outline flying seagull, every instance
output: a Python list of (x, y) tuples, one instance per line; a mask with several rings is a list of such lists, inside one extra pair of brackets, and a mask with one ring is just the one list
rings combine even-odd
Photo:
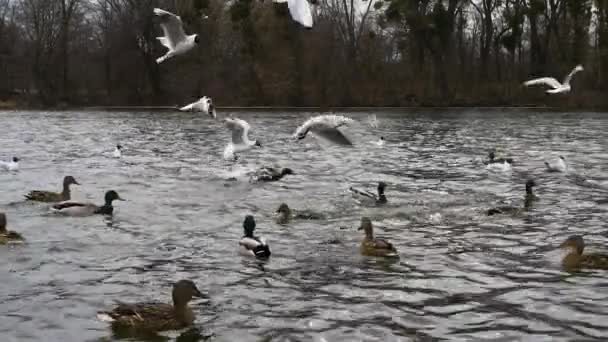
[(217, 117), (216, 111), (211, 98), (206, 96), (204, 96), (197, 101), (181, 108), (180, 107), (180, 111), (199, 111), (205, 113), (210, 116), (214, 119), (218, 118)]
[(273, 0), (273, 2), (278, 3), (283, 3), (287, 2), (288, 8), (293, 20), (297, 22), (307, 29), (311, 29), (313, 26), (313, 21), (312, 12), (308, 0)]
[(243, 152), (251, 149), (255, 146), (256, 147), (261, 147), (260, 141), (256, 140), (249, 140), (248, 133), (250, 129), (250, 125), (245, 121), (241, 119), (235, 118), (226, 118), (224, 121), (226, 127), (231, 130), (232, 133), (231, 140), (226, 147), (224, 151), (224, 159), (236, 159), (236, 153)]
[(583, 65), (577, 65), (564, 79), (563, 83), (561, 83), (554, 78), (550, 77), (546, 77), (540, 78), (535, 79), (524, 82), (524, 86), (529, 86), (541, 84), (548, 85), (551, 89), (546, 90), (546, 93), (550, 94), (567, 93), (571, 91), (570, 81), (575, 74), (579, 72), (584, 70)]
[(352, 145), (352, 143), (338, 128), (353, 122), (355, 121), (344, 116), (334, 115), (319, 115), (308, 120), (297, 129), (293, 136), (298, 140), (304, 139), (310, 131), (315, 135), (328, 140), (339, 145)]
[(163, 56), (155, 60), (159, 64), (169, 58), (183, 54), (193, 49), (195, 45), (199, 43), (199, 38), (197, 34), (189, 35), (185, 34), (182, 21), (180, 17), (172, 13), (158, 8), (154, 8), (154, 14), (160, 17), (161, 21), (161, 26), (164, 33), (164, 37), (157, 37), (161, 44), (168, 48), (169, 51)]

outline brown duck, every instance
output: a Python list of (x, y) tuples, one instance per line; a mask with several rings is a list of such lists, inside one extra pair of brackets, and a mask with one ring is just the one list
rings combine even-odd
[(319, 220), (324, 219), (323, 215), (311, 211), (305, 210), (295, 210), (289, 207), (286, 203), (282, 203), (279, 207), (276, 212), (276, 219), (277, 223), (282, 224), (286, 224), (293, 220)]
[(357, 230), (364, 230), (365, 236), (360, 246), (361, 254), (366, 256), (387, 257), (399, 257), (398, 253), (395, 247), (391, 243), (384, 239), (374, 238), (373, 232), (373, 228), (371, 220), (367, 217), (363, 217), (361, 221), (361, 225)]
[(0, 244), (4, 244), (12, 242), (20, 242), (24, 240), (22, 236), (20, 234), (13, 231), (8, 231), (6, 228), (7, 223), (6, 214), (4, 213), (0, 213)]
[(113, 328), (129, 328), (137, 330), (154, 331), (177, 330), (187, 327), (193, 324), (195, 320), (195, 315), (187, 305), (193, 297), (206, 298), (191, 280), (181, 280), (174, 284), (172, 292), (173, 305), (162, 303), (135, 303), (133, 304), (121, 303), (111, 311), (107, 312), (100, 312), (97, 316), (100, 320), (111, 323)]
[(32, 191), (25, 196), (27, 200), (42, 202), (59, 202), (71, 200), (70, 185), (74, 184), (77, 185), (81, 185), (71, 176), (66, 176), (63, 181), (63, 188), (62, 192), (58, 193), (49, 191), (44, 191), (36, 190)]
[(608, 270), (608, 255), (595, 253), (591, 254), (583, 254), (585, 246), (583, 238), (579, 234), (571, 236), (559, 246), (561, 249), (566, 251), (566, 253), (562, 260), (562, 265), (565, 270), (574, 270), (583, 268), (592, 269), (603, 269)]

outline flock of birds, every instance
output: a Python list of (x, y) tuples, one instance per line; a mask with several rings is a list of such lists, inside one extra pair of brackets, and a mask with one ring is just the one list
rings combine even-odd
[[(187, 304), (195, 297), (206, 298), (191, 280), (181, 280), (174, 284), (172, 292), (172, 304), (152, 303), (121, 303), (112, 310), (99, 313), (98, 317), (104, 321), (111, 322), (113, 327), (150, 331), (174, 330), (192, 325), (196, 317)], [(70, 185), (80, 185), (73, 176), (66, 176), (63, 181), (62, 192), (34, 190), (25, 196), (28, 201), (51, 203), (51, 211), (68, 216), (113, 215), (113, 201), (123, 200), (115, 190), (107, 191), (102, 205), (71, 200)], [(153, 12), (160, 18), (164, 36), (157, 38), (169, 51), (157, 60), (158, 64), (189, 51), (199, 42), (198, 35), (186, 35), (180, 17), (157, 7)], [(292, 136), (293, 140), (302, 140), (310, 134), (337, 145), (348, 146), (353, 144), (339, 128), (353, 124), (353, 119), (338, 115), (320, 115), (309, 119), (296, 129)], [(562, 266), (568, 269), (593, 268), (608, 269), (608, 256), (599, 254), (584, 254), (584, 241), (580, 235), (570, 236), (561, 246), (564, 252)], [(223, 153), (224, 158), (235, 161), (241, 153), (263, 146), (258, 140), (248, 138), (251, 126), (241, 118), (227, 117), (222, 120), (231, 134), (231, 138)], [(365, 233), (360, 246), (361, 255), (388, 258), (398, 258), (399, 254), (395, 246), (387, 240), (375, 237), (372, 221), (364, 216), (358, 229)], [(239, 254), (267, 260), (271, 255), (270, 246), (264, 238), (255, 235), (256, 222), (253, 216), (247, 215), (243, 223), (244, 236), (239, 240)], [(276, 2), (287, 2), (292, 17), (304, 27), (311, 28), (313, 24), (311, 10), (307, 0), (272, 0)], [(292, 220), (323, 220), (324, 216), (313, 212), (295, 210), (283, 203), (276, 212), (278, 223), (285, 224)], [(553, 78), (540, 78), (525, 82), (526, 86), (545, 84), (552, 88), (546, 92), (553, 94), (569, 92), (571, 78), (584, 67), (578, 65), (561, 83)], [(537, 198), (533, 193), (534, 181), (529, 179), (525, 185), (524, 208), (503, 206), (489, 209), (487, 215), (517, 214), (528, 209)], [(374, 206), (382, 206), (388, 202), (385, 192), (387, 183), (379, 182), (375, 193), (359, 189), (349, 188), (353, 195), (366, 200)], [(218, 119), (215, 107), (210, 97), (205, 97), (179, 109), (183, 111), (195, 111), (204, 113), (215, 120)], [(277, 181), (294, 172), (288, 168), (280, 169), (265, 167), (257, 171), (254, 176), (255, 181)], [(0, 244), (23, 241), (23, 236), (7, 229), (7, 219), (5, 213), (0, 213)], [(515, 162), (510, 158), (497, 158), (492, 150), (486, 163), (489, 167), (507, 168)], [(565, 158), (561, 157), (553, 163), (546, 162), (547, 172), (567, 172)], [(0, 162), (0, 169), (16, 172), (19, 168), (19, 158), (15, 157), (7, 162)], [(111, 155), (116, 158), (121, 158), (123, 149), (122, 145), (117, 145)], [(369, 122), (370, 126), (377, 127), (377, 120), (374, 115)], [(381, 137), (375, 144), (382, 146), (386, 141)]]

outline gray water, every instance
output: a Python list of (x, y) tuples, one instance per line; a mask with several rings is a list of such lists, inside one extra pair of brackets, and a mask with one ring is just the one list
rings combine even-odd
[[(107, 341), (117, 338), (106, 324), (96, 320), (96, 311), (110, 308), (115, 301), (169, 301), (172, 281), (191, 278), (211, 299), (192, 303), (198, 317), (195, 330), (181, 336), (181, 341), (193, 341), (203, 337), (218, 341), (537, 341), (608, 340), (608, 271), (563, 272), (550, 254), (569, 234), (584, 234), (589, 249), (606, 250), (608, 191), (588, 182), (608, 180), (608, 114), (480, 111), (419, 113), (376, 113), (380, 126), (375, 131), (365, 126), (368, 113), (345, 113), (361, 122), (348, 130), (357, 143), (354, 148), (324, 146), (311, 137), (296, 143), (288, 137), (310, 113), (233, 113), (252, 124), (251, 136), (260, 139), (264, 148), (244, 153), (236, 166), (221, 158), (228, 134), (221, 124), (196, 114), (107, 112), (0, 112), (0, 158), (22, 157), (20, 172), (0, 172), (0, 209), (8, 214), (9, 228), (20, 232), (28, 239), (24, 245), (0, 246), (0, 341)], [(115, 217), (66, 218), (49, 215), (47, 205), (22, 202), (24, 192), (35, 189), (59, 190), (63, 176), (72, 175), (83, 185), (73, 187), (73, 198), (101, 203), (105, 190), (115, 189), (129, 201), (116, 203)], [(401, 254), (399, 262), (361, 257), (358, 248), (362, 235), (356, 229), (363, 215), (373, 218), (377, 234), (392, 241)], [(245, 214), (256, 215), (258, 233), (268, 240), (274, 255), (264, 264), (238, 256), (237, 247)], [(530, 211), (518, 216), (486, 217), (483, 213), (492, 206), (502, 204), (522, 205), (525, 180), (535, 178), (540, 199)], [(295, 222), (285, 226), (274, 223), (273, 213), (282, 201), (294, 208), (315, 210), (326, 215), (328, 220)], [(387, 182), (388, 207), (370, 208), (355, 201), (347, 190), (349, 186), (373, 189), (379, 180)], [(264, 165), (291, 167), (297, 174), (275, 183), (250, 184), (243, 172)], [(489, 170), (481, 163), (490, 147), (515, 158), (517, 163), (511, 172)], [(563, 154), (572, 169), (568, 174), (544, 173), (543, 161)], [(118, 160), (107, 156), (118, 141), (125, 146), (124, 158)], [(369, 143), (383, 135), (388, 144), (381, 148)], [(173, 339), (182, 332), (170, 332), (162, 335)], [(238, 174), (237, 182), (226, 179)]]

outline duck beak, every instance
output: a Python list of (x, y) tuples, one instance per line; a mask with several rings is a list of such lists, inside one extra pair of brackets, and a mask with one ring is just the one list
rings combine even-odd
[(363, 230), (363, 226), (361, 226), (357, 228), (358, 231)]
[(118, 196), (117, 200), (123, 201), (127, 201), (126, 200), (122, 198), (119, 196)]
[(78, 182), (76, 181), (75, 180), (73, 184), (78, 185), (82, 185)]
[(205, 294), (201, 293), (197, 288), (195, 292), (193, 295), (195, 297), (204, 299), (208, 299), (208, 298)]

